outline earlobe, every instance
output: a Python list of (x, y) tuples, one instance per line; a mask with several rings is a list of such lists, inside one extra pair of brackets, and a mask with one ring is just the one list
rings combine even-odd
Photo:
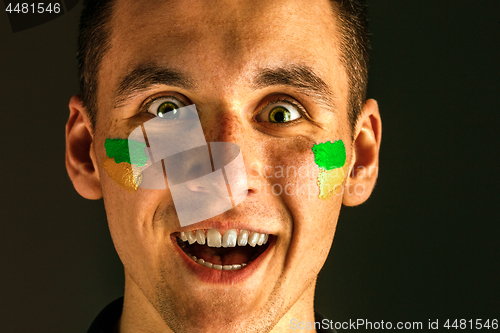
[(379, 156), (382, 128), (380, 115), (377, 102), (372, 99), (368, 99), (365, 103), (362, 111), (358, 119), (354, 134), (353, 149), (350, 170), (346, 180), (343, 200), (343, 204), (347, 206), (356, 206), (366, 201), (371, 194), (375, 185), (378, 176)]
[(75, 95), (71, 99), (69, 104), (70, 114), (66, 127), (66, 168), (76, 190), (79, 194), (88, 199), (100, 199), (102, 195), (99, 173), (97, 167), (96, 157), (93, 147), (93, 136), (91, 126), (79, 96)]

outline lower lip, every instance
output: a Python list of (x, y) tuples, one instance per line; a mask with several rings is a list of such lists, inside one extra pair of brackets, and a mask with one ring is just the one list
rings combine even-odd
[(266, 250), (248, 265), (238, 270), (221, 270), (205, 267), (195, 262), (190, 258), (187, 255), (177, 244), (176, 236), (171, 235), (171, 237), (175, 250), (180, 256), (188, 268), (190, 270), (203, 282), (215, 284), (233, 284), (241, 282), (247, 279), (256, 271), (273, 248), (276, 240), (276, 237), (269, 237), (269, 245)]

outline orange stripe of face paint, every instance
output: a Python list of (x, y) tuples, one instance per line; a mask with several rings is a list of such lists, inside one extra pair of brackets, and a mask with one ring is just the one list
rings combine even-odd
[(342, 183), (344, 181), (347, 168), (347, 164), (342, 168), (337, 168), (330, 170), (319, 168), (318, 178), (317, 182), (320, 190), (319, 198), (325, 200), (329, 198), (336, 193), (340, 193)]
[(114, 180), (119, 186), (126, 190), (130, 192), (135, 192), (140, 184), (142, 180), (142, 174), (140, 170), (132, 167), (129, 163), (123, 162), (119, 163), (115, 163), (114, 159), (106, 156), (103, 162), (103, 166), (110, 178)]

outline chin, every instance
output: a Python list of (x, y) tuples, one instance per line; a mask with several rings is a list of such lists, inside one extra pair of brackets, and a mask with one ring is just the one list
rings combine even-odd
[(228, 288), (221, 290), (193, 288), (193, 293), (199, 293), (188, 297), (184, 292), (182, 296), (164, 295), (157, 308), (164, 322), (175, 332), (236, 332), (240, 333), (251, 332), (267, 332), (277, 323), (283, 314), (284, 296), (283, 291), (274, 290), (265, 300), (263, 295), (260, 297), (254, 293), (246, 294), (239, 288)]

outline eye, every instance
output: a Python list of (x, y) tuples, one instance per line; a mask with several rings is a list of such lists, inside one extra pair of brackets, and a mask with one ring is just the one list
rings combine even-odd
[(154, 115), (164, 119), (178, 119), (180, 115), (179, 109), (187, 105), (181, 102), (177, 99), (172, 97), (159, 97), (152, 102), (148, 108), (148, 112)]
[(275, 102), (271, 103), (264, 107), (260, 113), (254, 119), (259, 122), (282, 123), (286, 123), (302, 117), (300, 112), (297, 107), (287, 102), (282, 101), (280, 102)]

